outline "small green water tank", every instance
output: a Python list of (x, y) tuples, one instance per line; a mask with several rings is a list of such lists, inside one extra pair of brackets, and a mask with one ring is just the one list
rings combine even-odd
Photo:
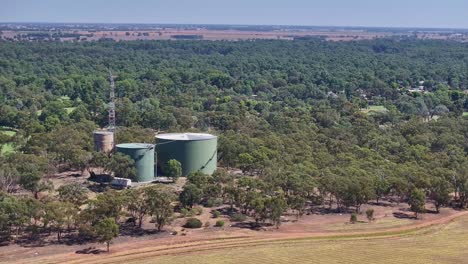
[(136, 143), (125, 143), (123, 144), (118, 144), (116, 147), (117, 152), (125, 154), (129, 156), (134, 160), (137, 173), (136, 178), (131, 180), (139, 182), (149, 182), (154, 180), (155, 173), (154, 144)]

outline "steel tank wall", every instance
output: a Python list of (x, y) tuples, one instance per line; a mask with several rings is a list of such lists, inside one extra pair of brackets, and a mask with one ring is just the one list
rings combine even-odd
[(156, 150), (158, 161), (158, 167), (162, 169), (169, 160), (174, 159), (178, 160), (182, 166), (182, 175), (186, 176), (193, 172), (201, 171), (202, 172), (209, 175), (213, 174), (217, 167), (217, 137), (210, 138), (212, 139), (198, 140), (176, 140), (156, 138)]
[(100, 152), (104, 152), (108, 153), (112, 151), (114, 142), (114, 135), (112, 132), (108, 131), (95, 131), (93, 132), (94, 146), (94, 150)]
[(120, 144), (116, 146), (117, 152), (125, 154), (131, 157), (135, 162), (135, 167), (137, 171), (136, 179), (131, 179), (140, 182), (148, 182), (154, 180), (155, 172), (154, 145), (150, 144), (134, 143), (128, 143), (126, 144)]

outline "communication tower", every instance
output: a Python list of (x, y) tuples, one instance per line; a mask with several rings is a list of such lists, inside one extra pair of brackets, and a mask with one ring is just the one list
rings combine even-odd
[(112, 132), (114, 134), (113, 141), (113, 146), (115, 149), (116, 135), (116, 124), (115, 105), (115, 86), (114, 77), (109, 69), (110, 90), (110, 94), (109, 113), (109, 119), (108, 130)]

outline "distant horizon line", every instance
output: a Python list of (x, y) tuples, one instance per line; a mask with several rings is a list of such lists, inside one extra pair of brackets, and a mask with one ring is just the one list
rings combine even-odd
[(468, 30), (468, 28), (460, 27), (444, 27), (402, 26), (383, 26), (341, 25), (316, 25), (294, 24), (235, 24), (213, 23), (171, 23), (163, 22), (165, 23), (157, 22), (39, 22), (17, 21), (0, 21), (0, 24), (74, 24), (97, 25), (181, 25), (188, 26), (186, 25), (199, 26), (246, 26), (244, 27), (253, 26), (258, 26), (281, 27), (296, 27), (339, 28), (359, 28), (366, 29), (364, 28), (381, 29), (415, 29), (438, 30)]

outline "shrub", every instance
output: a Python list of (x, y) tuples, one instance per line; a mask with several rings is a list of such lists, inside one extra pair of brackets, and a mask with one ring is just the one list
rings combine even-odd
[[(80, 226), (78, 230), (78, 236), (82, 239), (87, 239), (94, 238), (95, 235), (93, 231), (89, 227), (85, 226)], [(33, 229), (32, 231), (34, 231)]]
[(356, 213), (352, 213), (350, 218), (350, 222), (353, 224), (357, 222), (357, 214)]
[(202, 223), (199, 219), (195, 218), (189, 218), (184, 226), (184, 227), (189, 228), (200, 228), (202, 227)]
[(366, 215), (369, 222), (372, 222), (370, 221), (374, 220), (374, 209), (370, 208), (366, 210)]
[(216, 222), (215, 226), (218, 227), (223, 227), (225, 223), (223, 220), (220, 220), (216, 221)]
[(195, 207), (190, 211), (192, 211), (192, 215), (201, 215), (203, 212), (203, 208), (201, 207)]
[(218, 198), (210, 198), (205, 202), (205, 206), (208, 207), (212, 207), (221, 206), (223, 204), (223, 200)]
[(174, 159), (170, 159), (165, 165), (163, 169), (165, 173), (166, 173), (168, 177), (172, 178), (173, 182), (177, 182), (177, 180), (182, 174), (182, 167), (180, 162)]
[(181, 216), (184, 217), (189, 216), (191, 213), (188, 209), (184, 208), (183, 207), (180, 211)]
[(222, 213), (216, 210), (215, 210), (213, 211), (212, 212), (213, 218), (218, 218), (221, 214)]
[(235, 222), (241, 222), (245, 221), (247, 217), (246, 216), (246, 215), (239, 213), (237, 213), (231, 216), (231, 220)]

